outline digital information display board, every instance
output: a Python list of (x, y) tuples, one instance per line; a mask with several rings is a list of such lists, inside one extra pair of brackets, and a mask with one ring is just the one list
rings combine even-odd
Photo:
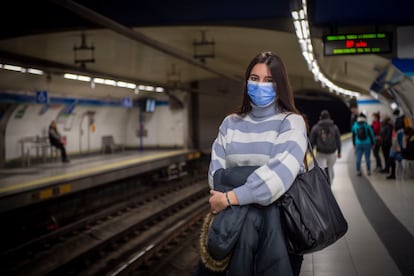
[(390, 53), (392, 50), (392, 37), (390, 33), (370, 33), (368, 34), (353, 34), (331, 35), (327, 35), (323, 37), (324, 49), (324, 55), (327, 56), (343, 55), (364, 54), (377, 54)]

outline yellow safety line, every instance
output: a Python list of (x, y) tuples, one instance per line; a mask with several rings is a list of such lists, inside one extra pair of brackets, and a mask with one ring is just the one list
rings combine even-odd
[[(137, 163), (137, 161), (145, 161), (153, 159), (160, 157), (166, 157), (177, 153), (181, 153), (185, 151), (181, 150), (177, 150), (177, 151), (155, 154), (157, 155), (149, 155), (147, 156), (115, 163), (87, 169), (71, 173), (35, 180), (24, 183), (14, 185), (0, 188), (0, 193), (7, 192), (36, 185), (52, 181), (63, 180), (70, 177), (75, 176), (79, 176), (108, 169), (110, 169), (132, 164)], [(342, 141), (343, 140), (350, 137), (352, 135), (349, 133), (341, 136)], [(310, 153), (308, 153), (307, 157), (311, 159)]]
[(0, 188), (0, 193), (12, 191), (18, 189), (24, 188), (40, 184), (52, 181), (63, 180), (70, 177), (75, 176), (79, 176), (91, 173), (119, 167), (136, 163), (139, 161), (146, 161), (157, 158), (170, 156), (175, 154), (185, 152), (181, 150), (176, 151), (156, 154), (124, 161), (118, 162), (112, 164), (104, 165), (98, 167), (86, 169), (79, 171), (74, 172), (36, 180), (10, 186)]

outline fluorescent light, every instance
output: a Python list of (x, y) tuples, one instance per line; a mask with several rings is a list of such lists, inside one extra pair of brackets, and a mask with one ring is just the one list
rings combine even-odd
[(104, 80), (104, 84), (115, 86), (116, 84), (116, 82), (114, 80), (106, 79)]
[(126, 83), (126, 87), (131, 89), (135, 89), (136, 88), (136, 84), (132, 83)]
[(5, 64), (4, 64), (3, 68), (7, 70), (16, 71), (23, 72), (27, 71), (22, 67), (13, 65)]
[(77, 79), (77, 75), (68, 73), (65, 73), (63, 77), (67, 79), (71, 79), (76, 80)]
[[(98, 78), (92, 78), (88, 76), (72, 74), (70, 73), (66, 73), (62, 76), (67, 79), (78, 80), (87, 82), (91, 82), (91, 87), (95, 89), (95, 84), (102, 84), (121, 87), (124, 88), (134, 89), (135, 94), (138, 94), (140, 89), (141, 90), (160, 92), (164, 92), (165, 91), (163, 87), (156, 87), (148, 85), (139, 85), (137, 88), (137, 85), (133, 83), (122, 81), (118, 81), (110, 79)], [(38, 71), (43, 73), (42, 71), (38, 70)], [(36, 69), (31, 69), (34, 70)]]
[(308, 69), (313, 73), (315, 81), (319, 81), (323, 87), (328, 87), (330, 92), (340, 93), (345, 94), (351, 96), (359, 97), (360, 93), (342, 88), (336, 85), (325, 77), (321, 72), (318, 64), (314, 56), (312, 43), (310, 37), (311, 39), (309, 24), (307, 17), (307, 11), (306, 0), (302, 0), (302, 7), (300, 10), (291, 12), (298, 42), (300, 46), (303, 55), (308, 65)]
[(27, 71), (29, 73), (40, 75), (43, 75), (43, 71), (38, 69), (30, 68), (28, 68)]
[(135, 89), (136, 87), (137, 86), (133, 83), (129, 83), (121, 81), (118, 81), (117, 84), (118, 87), (122, 87), (126, 88)]
[(91, 81), (91, 78), (89, 76), (85, 76), (79, 75), (78, 74), (77, 79), (81, 81), (86, 81), (87, 82)]
[(304, 36), (303, 35), (300, 23), (300, 22), (296, 20), (294, 21), (294, 25), (296, 32), (296, 34), (299, 39), (303, 39)]
[(127, 87), (127, 86), (126, 82), (120, 81), (119, 81), (115, 84), (119, 87)]
[(94, 78), (93, 81), (94, 83), (103, 84), (104, 84), (104, 82), (105, 80), (101, 78)]
[(145, 90), (150, 91), (154, 91), (154, 87), (152, 86), (145, 86)]
[(299, 19), (305, 19), (305, 13), (303, 9), (302, 8), (299, 12)]
[(303, 36), (305, 39), (308, 38), (310, 33), (309, 34), (309, 30), (308, 25), (306, 20), (301, 20), (301, 24)]

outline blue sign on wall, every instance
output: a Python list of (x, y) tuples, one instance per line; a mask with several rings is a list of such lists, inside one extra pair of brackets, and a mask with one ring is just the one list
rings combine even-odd
[(130, 97), (126, 97), (122, 98), (121, 102), (121, 106), (129, 108), (132, 107), (132, 101)]
[(45, 104), (49, 103), (48, 102), (48, 94), (46, 90), (42, 91), (36, 91), (36, 103)]

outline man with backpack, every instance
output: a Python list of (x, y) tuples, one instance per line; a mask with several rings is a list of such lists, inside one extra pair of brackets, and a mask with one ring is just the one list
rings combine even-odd
[(333, 168), (337, 158), (341, 158), (341, 144), (340, 133), (339, 129), (336, 124), (332, 120), (328, 111), (323, 109), (320, 114), (320, 119), (317, 124), (312, 127), (310, 134), (310, 141), (313, 147), (316, 148), (316, 155), (315, 157), (321, 168), (322, 167), (327, 167), (330, 180), (331, 185), (334, 177), (334, 170)]
[(362, 175), (361, 170), (361, 164), (362, 156), (365, 156), (366, 167), (367, 171), (367, 175), (371, 175), (371, 167), (370, 156), (372, 147), (375, 143), (375, 139), (373, 130), (367, 122), (365, 114), (361, 113), (360, 114), (357, 119), (352, 128), (352, 141), (356, 151), (356, 165), (357, 175), (360, 176)]

